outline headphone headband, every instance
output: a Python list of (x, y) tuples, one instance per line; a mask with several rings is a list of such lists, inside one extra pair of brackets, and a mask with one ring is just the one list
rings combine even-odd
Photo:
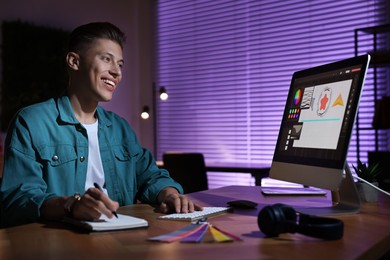
[(306, 235), (314, 237), (321, 238), (329, 240), (336, 240), (342, 238), (343, 234), (343, 222), (337, 219), (325, 217), (321, 217), (310, 215), (299, 213), (299, 223), (297, 232)]

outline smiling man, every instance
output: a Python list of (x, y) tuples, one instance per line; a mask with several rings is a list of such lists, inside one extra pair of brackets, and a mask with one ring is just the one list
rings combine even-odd
[(105, 22), (85, 24), (77, 28), (71, 33), (66, 60), (69, 76), (69, 85), (64, 96), (27, 107), (17, 113), (7, 133), (3, 177), (0, 189), (1, 205), (1, 226), (8, 226), (44, 220), (61, 220), (65, 215), (84, 220), (96, 220), (103, 214), (111, 218), (119, 206), (134, 204), (138, 200), (145, 203), (160, 204), (161, 212), (189, 212), (202, 209), (182, 194), (182, 187), (170, 177), (167, 171), (158, 168), (150, 152), (140, 146), (134, 132), (125, 120), (114, 113), (106, 110), (99, 106), (99, 102), (110, 101), (122, 77), (122, 67), (124, 63), (122, 53), (125, 40), (124, 34), (114, 25)]

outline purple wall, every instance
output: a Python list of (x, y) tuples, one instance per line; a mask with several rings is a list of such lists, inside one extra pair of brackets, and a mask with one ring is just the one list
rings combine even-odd
[(74, 0), (62, 1), (40, 0), (33, 1), (27, 0), (0, 1), (0, 23), (5, 20), (8, 21), (19, 20), (36, 24), (58, 28), (70, 31), (78, 25), (94, 21), (109, 21), (115, 24), (123, 30), (127, 36), (127, 45), (125, 46), (124, 53), (125, 64), (123, 74), (123, 79), (111, 102), (102, 104), (104, 107), (117, 113), (126, 119), (134, 128), (142, 144), (149, 148), (153, 147), (152, 140), (152, 127), (151, 122), (146, 122), (139, 117), (140, 111), (144, 103), (151, 102), (151, 94), (147, 91), (151, 85), (152, 77), (152, 57), (151, 46), (152, 42), (150, 33), (151, 29), (150, 8), (151, 1), (147, 0), (134, 0), (130, 1), (126, 0), (105, 1), (99, 0)]

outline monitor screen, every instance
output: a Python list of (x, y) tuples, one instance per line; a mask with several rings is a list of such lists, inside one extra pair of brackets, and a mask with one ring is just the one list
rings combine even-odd
[(337, 191), (343, 178), (343, 172), (346, 162), (347, 153), (364, 81), (370, 58), (369, 54), (340, 61), (296, 72), (293, 74), (280, 129), (270, 173), (271, 178)]

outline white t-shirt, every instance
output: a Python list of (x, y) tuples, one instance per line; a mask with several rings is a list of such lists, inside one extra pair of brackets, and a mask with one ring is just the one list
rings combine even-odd
[(107, 191), (105, 187), (105, 183), (104, 172), (102, 164), (99, 146), (98, 137), (98, 121), (94, 122), (96, 123), (90, 124), (83, 124), (83, 125), (87, 131), (89, 147), (88, 163), (86, 181), (85, 186), (85, 190), (89, 189), (90, 187), (94, 187), (94, 183), (97, 182), (107, 195)]

